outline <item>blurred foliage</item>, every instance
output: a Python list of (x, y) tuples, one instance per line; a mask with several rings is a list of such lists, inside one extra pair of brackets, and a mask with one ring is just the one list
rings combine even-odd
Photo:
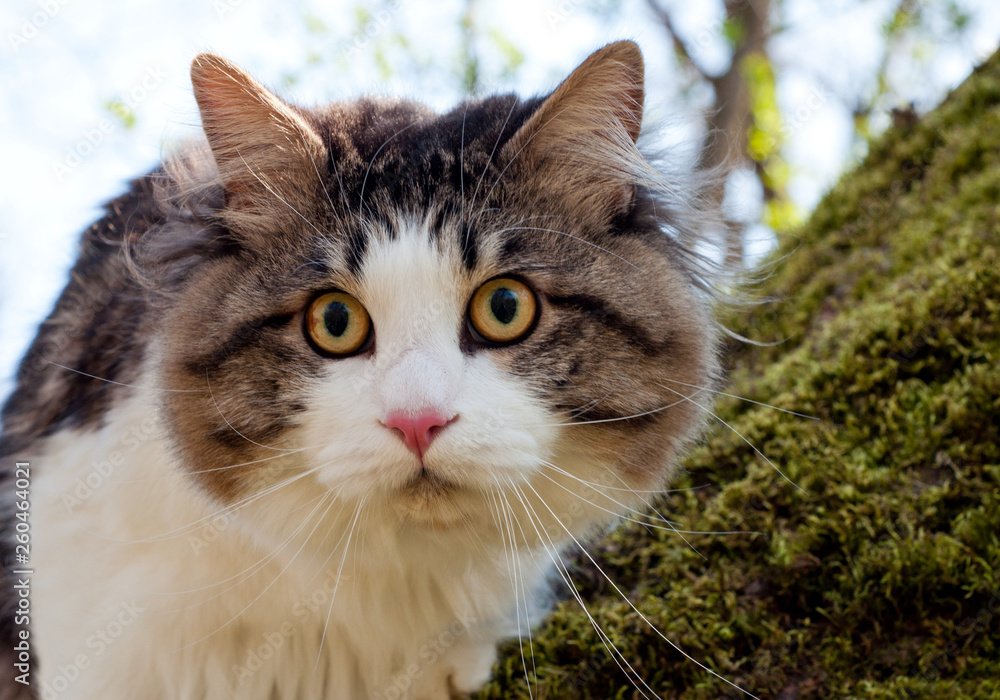
[(462, 88), (464, 93), (470, 95), (478, 94), (480, 86), (480, 66), (478, 53), (476, 49), (477, 29), (475, 22), (475, 10), (476, 0), (465, 0), (465, 8), (460, 21), (462, 40), (462, 52), (459, 58), (459, 72), (462, 77)]
[(305, 24), (311, 33), (321, 35), (329, 34), (329, 30), (323, 19), (312, 13), (306, 13), (304, 17)]
[[(855, 125), (856, 149), (863, 152), (868, 141), (874, 133), (871, 122), (873, 116), (883, 115), (893, 109), (907, 106), (906, 87), (913, 77), (925, 70), (937, 56), (936, 47), (949, 43), (961, 44), (965, 40), (967, 31), (971, 28), (972, 16), (970, 8), (959, 0), (938, 0), (934, 3), (923, 0), (899, 0), (882, 26), (882, 33), (885, 39), (884, 49), (871, 86), (857, 95), (841, 97), (847, 102), (853, 101), (851, 107)], [(901, 76), (896, 75), (901, 64), (906, 64), (910, 70)]]
[(727, 17), (723, 20), (721, 27), (721, 33), (732, 50), (741, 45), (742, 45), (746, 37), (746, 29), (744, 23), (737, 18)]
[(500, 74), (500, 79), (512, 79), (514, 78), (524, 62), (525, 58), (524, 52), (510, 39), (497, 29), (493, 27), (488, 34), (490, 40), (495, 47), (497, 51), (503, 58), (502, 68)]
[(120, 99), (113, 99), (105, 101), (104, 106), (105, 110), (118, 120), (119, 123), (127, 129), (132, 129), (135, 127), (137, 118), (133, 109), (124, 101)]
[[(678, 30), (673, 16), (680, 5), (669, 0), (646, 0), (664, 27), (667, 40), (674, 42), (677, 73), (683, 80), (677, 91), (681, 100), (699, 92), (694, 89), (696, 85), (709, 86), (714, 90), (714, 103), (704, 106), (709, 129), (722, 129), (722, 136), (705, 140), (705, 149), (714, 148), (720, 140), (728, 144), (746, 144), (746, 154), (763, 186), (765, 202), (763, 222), (779, 231), (787, 231), (801, 222), (802, 213), (796, 210), (787, 193), (787, 185), (795, 173), (784, 155), (783, 125), (795, 108), (779, 103), (777, 87), (787, 69), (802, 70), (796, 65), (779, 65), (771, 58), (769, 48), (773, 39), (790, 28), (784, 18), (786, 10), (795, 0), (774, 0), (756, 3), (752, 0), (724, 0), (724, 16), (713, 30), (730, 50), (729, 65), (720, 72), (708, 70), (701, 65), (696, 54), (689, 49), (695, 39)], [(890, 110), (903, 107), (914, 84), (913, 75), (900, 75), (899, 65), (924, 66), (937, 57), (939, 47), (948, 43), (961, 44), (972, 21), (971, 9), (961, 0), (900, 0), (889, 6), (882, 32), (885, 40), (878, 65), (870, 81), (862, 81), (844, 92), (833, 91), (853, 117), (856, 152), (863, 153), (870, 138), (885, 128)], [(733, 118), (724, 112), (741, 103), (740, 86), (724, 77), (731, 71), (739, 72), (751, 97), (747, 106), (747, 120)], [(760, 26), (748, 27), (748, 20), (757, 25), (763, 22), (764, 40), (760, 46), (753, 44)], [(825, 75), (812, 76), (816, 83), (824, 85)], [(717, 114), (727, 116), (722, 124), (716, 120)], [(747, 133), (725, 133), (746, 128)], [(848, 2), (843, 11), (857, 6)], [(714, 165), (719, 158), (707, 158)]]
[(763, 186), (765, 194), (764, 223), (774, 230), (789, 231), (802, 222), (802, 216), (787, 195), (787, 187), (790, 177), (790, 169), (782, 154), (785, 138), (785, 121), (778, 102), (774, 67), (764, 54), (754, 53), (747, 56), (742, 63), (742, 74), (750, 95), (750, 126), (748, 136), (748, 153)]

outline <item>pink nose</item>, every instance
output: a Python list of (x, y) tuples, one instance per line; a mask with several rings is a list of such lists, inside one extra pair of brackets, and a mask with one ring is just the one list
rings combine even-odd
[(398, 413), (390, 415), (384, 423), (386, 427), (398, 431), (407, 447), (419, 457), (423, 456), (433, 440), (443, 427), (456, 420), (457, 416), (449, 419), (436, 412), (428, 412), (414, 416)]

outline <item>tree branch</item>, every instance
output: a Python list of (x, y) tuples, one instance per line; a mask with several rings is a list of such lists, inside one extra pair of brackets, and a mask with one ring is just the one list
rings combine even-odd
[(704, 80), (711, 80), (712, 78), (693, 58), (690, 52), (685, 44), (674, 29), (671, 16), (668, 11), (661, 6), (657, 0), (647, 0), (647, 5), (656, 17), (664, 27), (671, 38), (676, 52), (690, 68), (693, 68)]

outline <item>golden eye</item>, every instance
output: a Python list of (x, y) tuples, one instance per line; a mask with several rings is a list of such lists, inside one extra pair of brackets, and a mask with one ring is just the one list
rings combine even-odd
[(537, 302), (531, 289), (518, 280), (507, 278), (497, 278), (482, 285), (475, 293), (470, 304), (469, 317), (472, 327), (483, 339), (495, 343), (510, 343), (520, 339), (529, 333), (537, 316)]
[(306, 326), (309, 336), (319, 349), (329, 354), (343, 356), (357, 352), (365, 343), (369, 337), (371, 329), (371, 321), (368, 313), (359, 301), (350, 295), (342, 292), (329, 292), (317, 297), (310, 305), (306, 314)]

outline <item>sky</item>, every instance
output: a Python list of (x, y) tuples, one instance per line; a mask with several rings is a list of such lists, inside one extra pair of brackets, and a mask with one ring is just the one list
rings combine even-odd
[[(80, 232), (99, 216), (101, 204), (124, 190), (128, 180), (151, 169), (175, 144), (198, 134), (198, 115), (187, 77), (192, 56), (207, 49), (232, 59), (290, 100), (307, 105), (366, 94), (399, 95), (422, 100), (440, 111), (463, 97), (456, 64), (462, 49), (461, 0), (330, 1), (200, 0), (113, 2), (98, 0), (4, 0), (0, 8), (0, 130), (5, 167), (0, 168), (0, 397), (9, 392), (17, 362), (66, 280)], [(786, 29), (770, 46), (781, 74), (778, 90), (788, 140), (784, 152), (793, 169), (789, 192), (800, 209), (809, 211), (840, 174), (858, 161), (849, 112), (842, 99), (870, 80), (880, 60), (881, 29), (892, 0), (784, 0), (781, 20)], [(646, 57), (650, 102), (646, 114), (677, 124), (678, 139), (693, 138), (699, 95), (684, 96), (662, 28), (652, 20), (644, 0), (619, 0), (617, 12), (594, 12), (595, 0), (479, 0), (474, 18), (481, 37), (476, 43), (482, 66), (482, 92), (513, 91), (528, 95), (549, 91), (595, 48), (618, 38), (638, 40)], [(966, 0), (976, 10), (968, 33), (957, 46), (908, 47), (917, 59), (900, 62), (891, 72), (905, 97), (927, 110), (1000, 45), (1000, 4), (992, 0)], [(719, 36), (721, 2), (661, 2), (675, 11), (677, 26), (698, 61), (712, 71), (725, 66), (726, 48)], [(505, 75), (510, 46), (524, 56), (520, 69)], [(752, 186), (747, 186), (744, 205), (748, 218), (756, 216)]]

